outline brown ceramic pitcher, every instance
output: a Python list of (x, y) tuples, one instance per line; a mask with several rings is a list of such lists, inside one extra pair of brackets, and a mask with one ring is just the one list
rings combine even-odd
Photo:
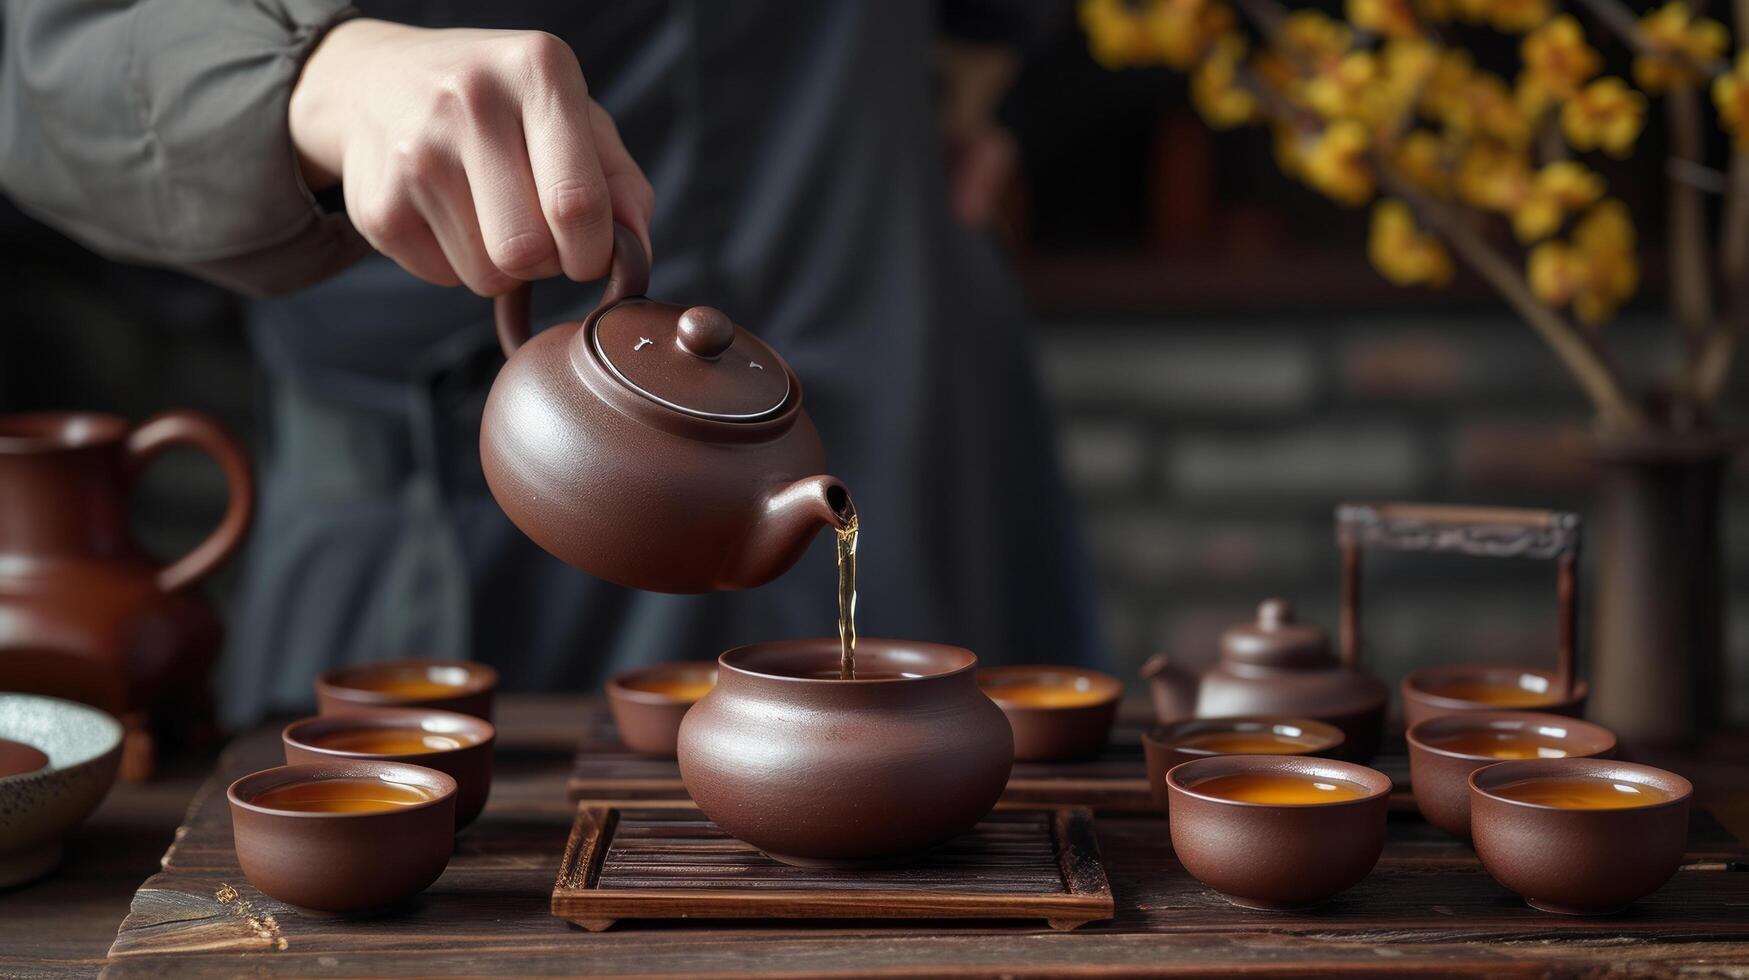
[[(208, 676), (219, 650), (220, 624), (203, 599), (191, 589), (237, 548), (250, 522), (254, 501), (252, 473), (244, 450), (216, 421), (192, 411), (169, 411), (134, 426), (116, 416), (92, 413), (46, 413), (0, 416), (0, 689), (55, 695), (85, 702), (121, 717), (128, 730), (123, 766), (125, 778), (144, 778), (153, 768), (152, 721), (173, 722), (184, 729), (210, 722)], [(129, 531), (126, 495), (139, 472), (154, 456), (179, 445), (200, 449), (216, 457), (229, 486), (229, 503), (219, 526), (191, 551), (166, 565), (140, 550)]]
[(821, 442), (802, 404), (801, 382), (777, 353), (716, 308), (674, 305), (646, 298), (650, 261), (635, 234), (616, 224), (612, 268), (601, 304), (585, 318), (529, 334), (527, 285), (496, 300), (496, 329), (508, 361), (492, 385), (481, 422), (481, 460), (487, 483), (504, 512), (532, 540), (566, 562), (610, 582), (655, 592), (690, 593), (751, 588), (769, 581), (795, 564), (821, 527), (845, 527), (855, 510), (842, 483), (825, 474)]

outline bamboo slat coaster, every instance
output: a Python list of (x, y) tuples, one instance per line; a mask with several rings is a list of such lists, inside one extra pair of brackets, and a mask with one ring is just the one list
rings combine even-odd
[(592, 931), (603, 931), (620, 919), (761, 918), (1044, 919), (1061, 931), (1114, 916), (1114, 902), (1094, 838), (1091, 812), (1084, 807), (998, 808), (972, 830), (913, 863), (890, 868), (846, 870), (800, 868), (782, 864), (721, 831), (688, 801), (581, 802), (552, 893), (552, 913)]

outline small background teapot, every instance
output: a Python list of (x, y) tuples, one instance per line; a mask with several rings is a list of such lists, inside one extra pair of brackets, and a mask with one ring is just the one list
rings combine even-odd
[(1220, 660), (1198, 677), (1170, 662), (1162, 653), (1145, 662), (1140, 675), (1149, 681), (1157, 720), (1163, 724), (1187, 718), (1264, 715), (1312, 718), (1342, 728), (1346, 740), (1336, 755), (1363, 761), (1374, 754), (1382, 729), (1388, 695), (1386, 685), (1351, 661), (1345, 662), (1332, 655), (1325, 630), (1313, 624), (1296, 622), (1290, 602), (1274, 597), (1260, 604), (1256, 621), (1233, 626), (1222, 634)]
[(488, 394), (481, 429), (481, 459), (487, 483), (504, 512), (537, 544), (573, 566), (620, 585), (657, 592), (690, 593), (751, 588), (769, 581), (795, 564), (821, 527), (847, 527), (855, 509), (844, 484), (824, 473), (823, 446), (803, 407), (800, 381), (777, 353), (715, 308), (678, 306), (645, 298), (650, 262), (634, 233), (616, 224), (613, 264), (600, 305), (582, 321), (566, 322), (530, 337), (527, 285), (498, 299), (495, 310), (498, 337), (508, 359)]

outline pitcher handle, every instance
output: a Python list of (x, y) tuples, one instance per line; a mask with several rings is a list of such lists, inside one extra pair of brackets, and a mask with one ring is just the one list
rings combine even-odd
[(207, 415), (189, 410), (172, 410), (155, 415), (134, 428), (127, 437), (125, 449), (126, 468), (131, 480), (154, 458), (169, 448), (184, 445), (205, 451), (219, 463), (230, 494), (225, 512), (216, 528), (191, 551), (160, 569), (155, 576), (157, 586), (166, 593), (181, 590), (207, 576), (238, 547), (251, 522), (255, 500), (253, 476), (248, 456), (236, 439), (219, 423)]
[[(597, 309), (603, 309), (623, 300), (644, 295), (648, 289), (652, 261), (639, 237), (625, 225), (615, 222), (613, 228), (613, 251), (605, 289)], [(507, 358), (531, 337), (529, 314), (531, 283), (525, 282), (494, 299), (494, 318), (497, 336)]]

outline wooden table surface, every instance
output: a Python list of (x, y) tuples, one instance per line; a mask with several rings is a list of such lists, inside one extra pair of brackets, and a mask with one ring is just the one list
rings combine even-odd
[[(593, 935), (549, 915), (550, 894), (573, 812), (564, 792), (576, 735), (597, 706), (586, 698), (503, 698), (498, 776), (487, 814), (461, 838), (450, 870), (427, 894), (396, 910), (370, 917), (321, 916), (280, 905), (252, 890), (236, 869), (222, 787), (235, 774), (278, 762), (277, 735), (267, 731), (237, 740), (197, 796), (178, 842), (122, 915), (171, 833), (165, 822), (191, 791), (186, 771), (147, 787), (121, 787), (70, 843), (69, 863), (54, 878), (0, 895), (0, 976), (205, 976), (382, 975), (679, 975), (894, 976), (1230, 974), (1378, 975), (1420, 968), (1437, 975), (1742, 975), (1749, 970), (1749, 870), (1685, 870), (1659, 893), (1621, 916), (1593, 919), (1553, 917), (1528, 909), (1476, 868), (1466, 848), (1413, 821), (1393, 821), (1393, 844), (1372, 877), (1318, 912), (1285, 914), (1241, 913), (1211, 895), (1177, 866), (1158, 818), (1101, 815), (1095, 825), (1117, 906), (1116, 919), (1057, 934), (1038, 921), (1003, 924), (847, 921), (633, 922)], [(1736, 753), (1689, 770), (1728, 807), (1749, 801), (1749, 761)]]

